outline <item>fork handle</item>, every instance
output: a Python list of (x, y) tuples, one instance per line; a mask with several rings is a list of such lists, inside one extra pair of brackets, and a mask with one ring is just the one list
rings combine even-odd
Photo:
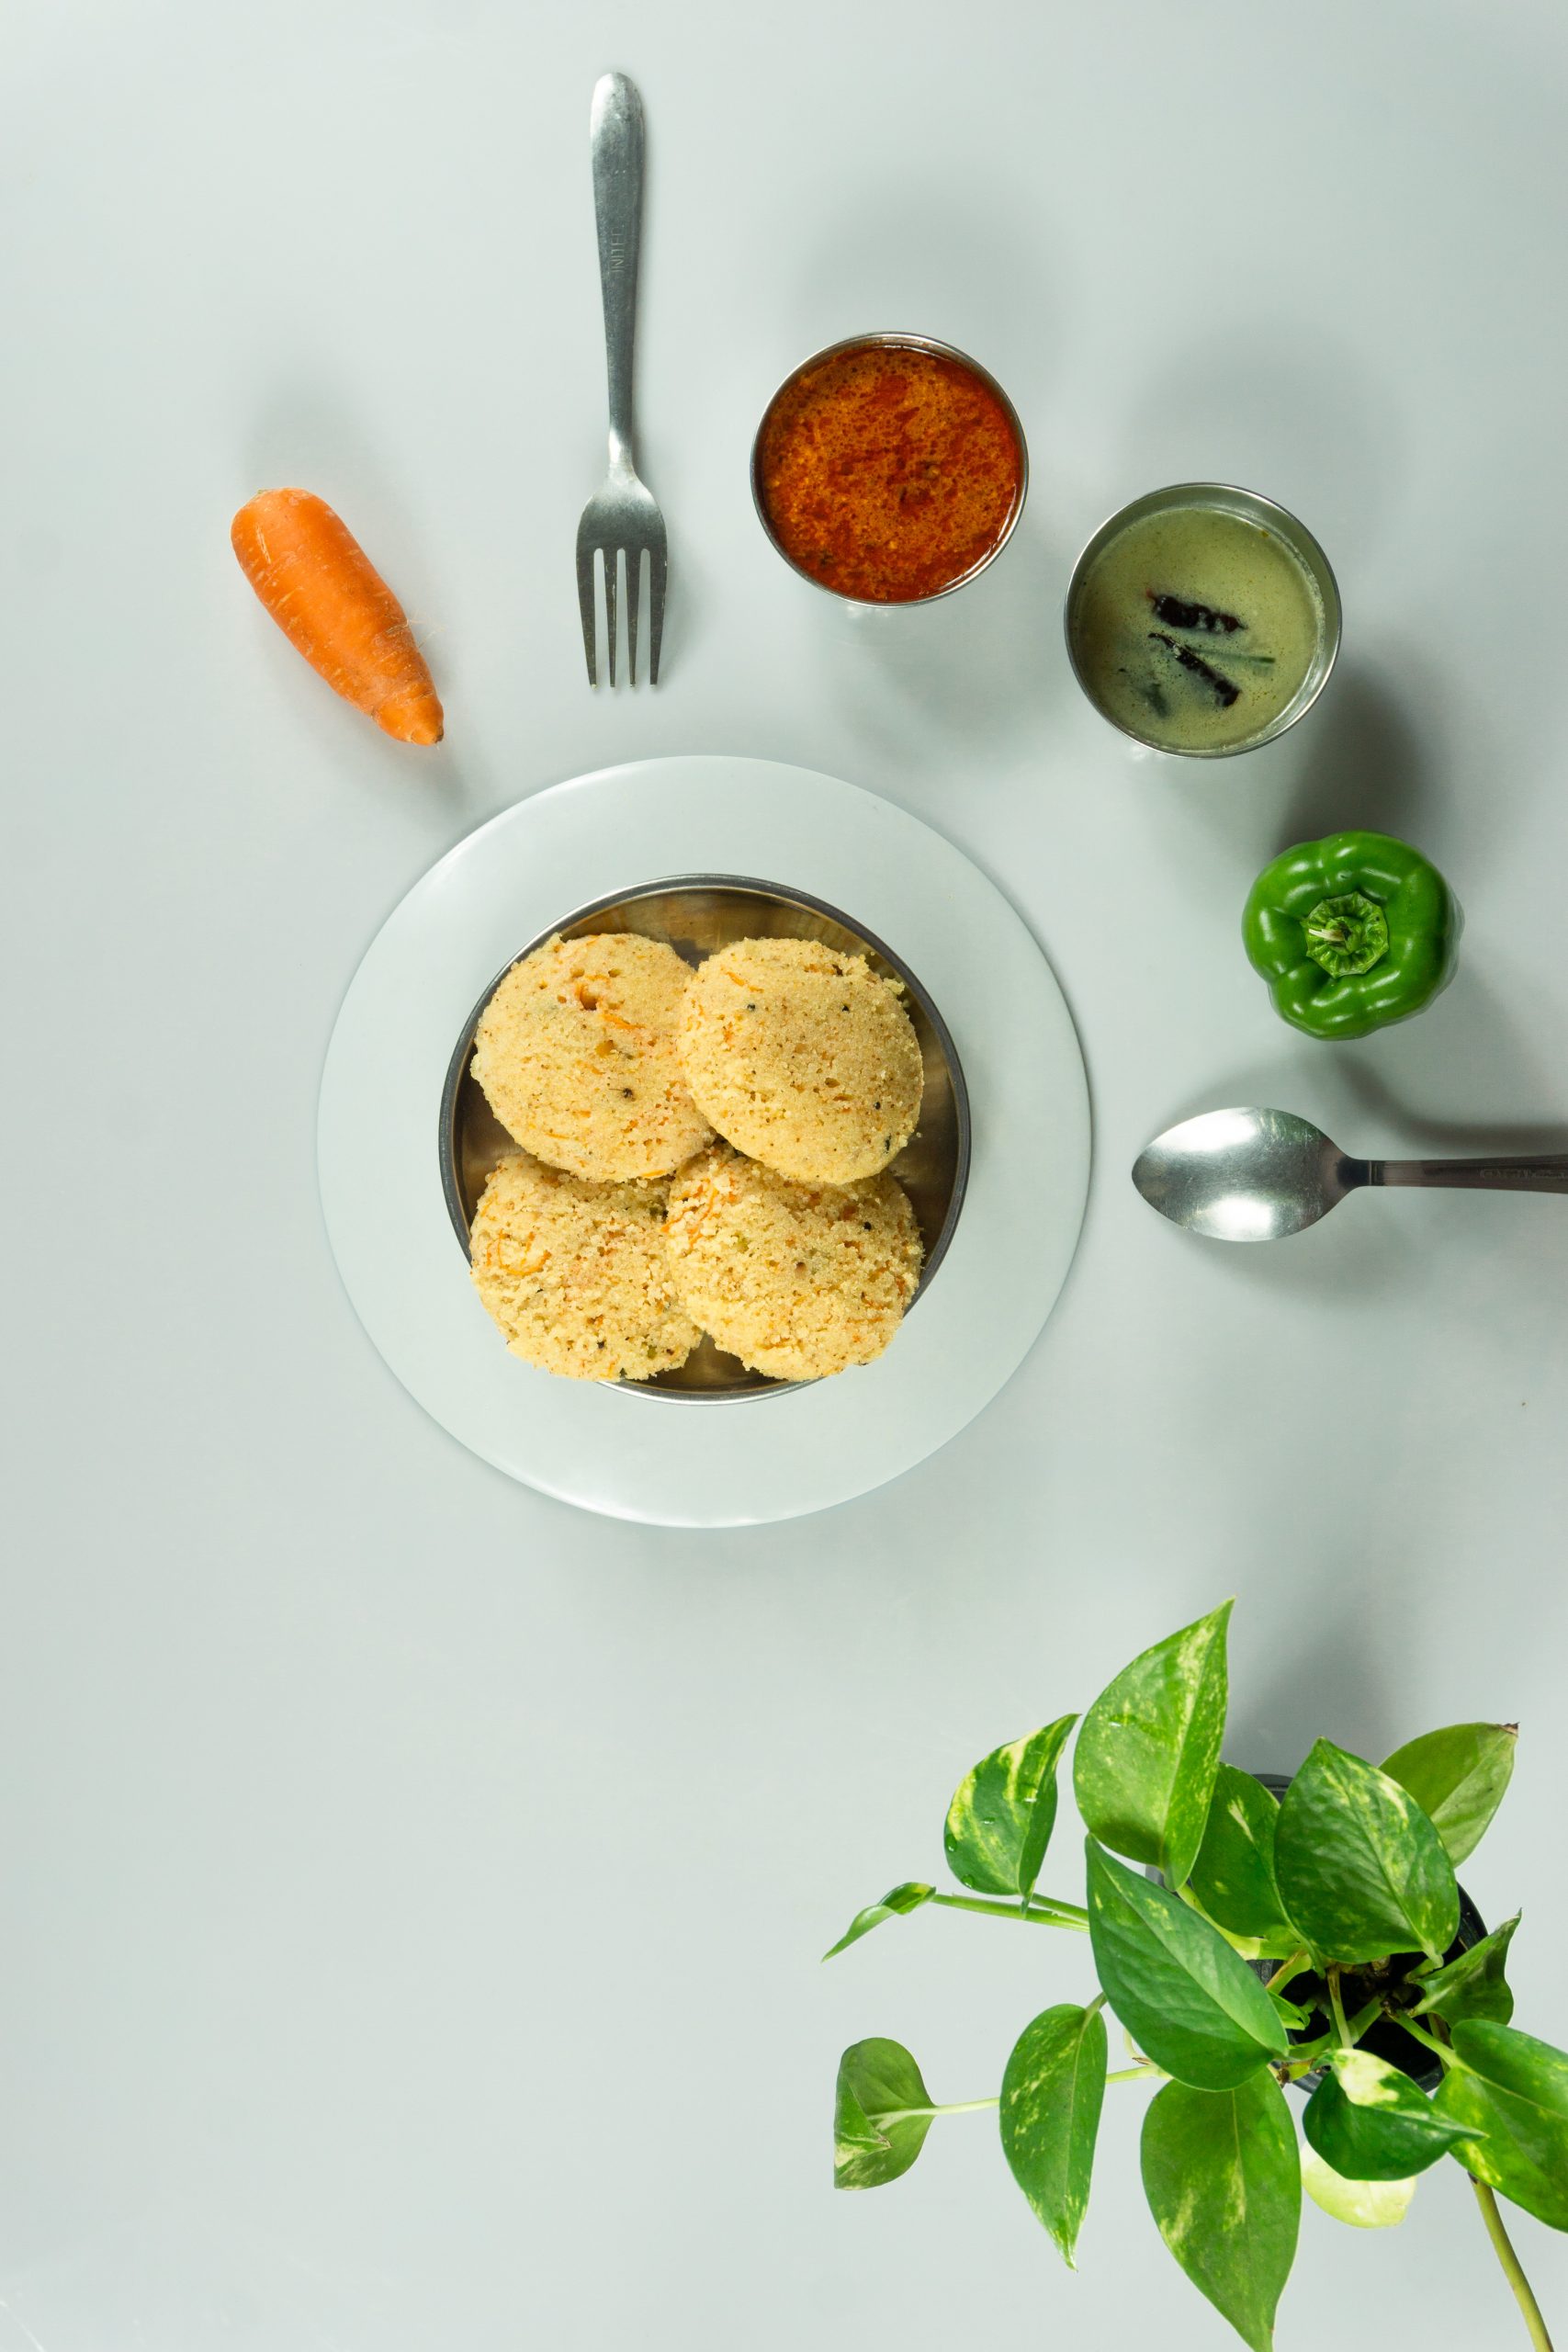
[(633, 352), (642, 198), (644, 125), (642, 104), (635, 85), (626, 75), (612, 72), (595, 85), (591, 109), (591, 152), (606, 347), (611, 469), (633, 468)]

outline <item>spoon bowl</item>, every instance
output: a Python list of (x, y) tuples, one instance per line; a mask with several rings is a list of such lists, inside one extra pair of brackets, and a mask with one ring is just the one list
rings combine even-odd
[(1179, 1226), (1211, 1238), (1235, 1242), (1284, 1238), (1314, 1224), (1367, 1176), (1365, 1163), (1351, 1162), (1320, 1129), (1298, 1115), (1269, 1108), (1237, 1108), (1213, 1111), (1184, 1122), (1162, 1134), (1141, 1153), (1133, 1170), (1133, 1181), (1146, 1201)]
[(1145, 1200), (1176, 1225), (1209, 1238), (1240, 1243), (1284, 1238), (1314, 1225), (1350, 1192), (1370, 1185), (1568, 1193), (1568, 1154), (1414, 1160), (1353, 1159), (1312, 1123), (1293, 1114), (1271, 1108), (1234, 1107), (1203, 1114), (1164, 1132), (1138, 1156), (1132, 1179)]

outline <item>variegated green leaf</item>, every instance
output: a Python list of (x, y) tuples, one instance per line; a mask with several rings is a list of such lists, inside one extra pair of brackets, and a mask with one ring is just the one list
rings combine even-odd
[(1295, 1939), (1274, 1878), (1274, 1847), (1279, 1811), (1278, 1800), (1252, 1775), (1220, 1763), (1201, 1846), (1189, 1882), (1208, 1917), (1230, 1934), (1255, 1939), (1283, 1956), (1293, 1948)]
[(948, 1865), (961, 1883), (979, 1893), (1007, 1896), (1027, 1895), (1033, 1890), (1057, 1812), (1056, 1766), (1077, 1718), (1070, 1713), (1029, 1736), (997, 1748), (973, 1768), (954, 1793), (946, 1816), (944, 1842)]
[(1227, 1703), (1225, 1638), (1232, 1603), (1227, 1603), (1140, 1655), (1100, 1694), (1084, 1718), (1075, 1754), (1073, 1784), (1085, 1824), (1104, 1845), (1132, 1860), (1161, 1870), (1175, 1887), (1186, 1881), (1201, 1845), (1220, 1757)]
[(915, 2059), (904, 2046), (886, 2038), (872, 2038), (851, 2046), (840, 2059), (836, 2086), (834, 2127), (834, 2186), (854, 2190), (886, 2184), (907, 2171), (919, 2156), (932, 2119), (931, 2099)]
[(1108, 2046), (1105, 2024), (1098, 2004), (1084, 2009), (1069, 2004), (1047, 2009), (1026, 2028), (1009, 2058), (1000, 2095), (998, 2120), (1004, 2154), (1019, 2186), (1070, 2267), (1087, 2204), (1104, 2089)]
[(1088, 1844), (1088, 1897), (1092, 1943), (1099, 1980), (1120, 2019), (1149, 2059), (1184, 2083), (1211, 2091), (1234, 2086), (1289, 2050), (1285, 2030), (1262, 1984), (1213, 1928), (1174, 1894), (1121, 1863), (1090, 1840)]
[(1458, 1929), (1459, 1897), (1452, 1867), (1431, 1821), (1405, 1790), (1379, 1770), (1324, 1739), (1318, 1741), (1292, 1781), (1280, 1805), (1275, 1842), (1275, 1877), (1288, 1915), (1319, 1962), (1362, 1962), (1414, 1949), (1439, 1960)]
[(1512, 1777), (1517, 1737), (1517, 1724), (1470, 1724), (1448, 1727), (1425, 1735), (1399, 1748), (1384, 1762), (1383, 1770), (1414, 1796), (1437, 1827), (1451, 1861), (1457, 1864), (1472, 1853), (1495, 1814)]
[(1422, 1996), (1415, 2013), (1441, 2015), (1451, 2025), (1467, 2017), (1507, 2025), (1514, 2011), (1514, 1996), (1504, 1973), (1507, 1950), (1520, 1918), (1517, 1913), (1446, 1965), (1419, 1978)]
[(1468, 2171), (1552, 2228), (1568, 2231), (1568, 2053), (1502, 2023), (1463, 2019), (1453, 2028), (1453, 2046), (1461, 2063), (1446, 2073), (1434, 2102), (1447, 2119), (1469, 2127), (1477, 2136), (1461, 2142), (1453, 2153)]
[(1294, 2257), (1299, 2228), (1302, 2182), (1295, 2134), (1283, 2095), (1272, 2074), (1264, 2073), (1226, 2092), (1206, 2092), (1171, 2082), (1158, 2092), (1146, 2112), (1141, 2145), (1145, 2191), (1164, 2241), (1191, 2280), (1255, 2352), (1270, 2352), (1276, 2310)]
[(906, 1916), (928, 1901), (935, 1892), (931, 1885), (912, 1882), (902, 1883), (889, 1891), (880, 1901), (859, 1911), (844, 1933), (823, 1956), (824, 1960), (835, 1956), (879, 1926), (893, 1917)]
[(1367, 2051), (1355, 2049), (1334, 2052), (1323, 2079), (1309, 2099), (1303, 2116), (1304, 2136), (1320, 2155), (1347, 2179), (1388, 2182), (1413, 2177), (1440, 2159), (1463, 2135), (1463, 2130), (1435, 2108), (1430, 2098), (1397, 2068)]
[(1303, 2143), (1301, 2150), (1303, 2185), (1308, 2196), (1322, 2211), (1348, 2226), (1368, 2229), (1393, 2227), (1404, 2219), (1416, 2191), (1416, 2178), (1389, 2182), (1349, 2181), (1336, 2172), (1309, 2144)]

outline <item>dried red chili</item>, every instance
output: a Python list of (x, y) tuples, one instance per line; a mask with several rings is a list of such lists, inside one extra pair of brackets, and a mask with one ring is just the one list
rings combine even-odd
[(768, 524), (784, 552), (803, 571), (845, 597), (867, 603), (907, 602), (931, 596), (973, 571), (1007, 535), (1021, 498), (1024, 458), (1013, 419), (990, 385), (962, 361), (918, 347), (869, 342), (842, 348), (799, 371), (774, 398), (760, 433), (756, 473), (759, 496)]

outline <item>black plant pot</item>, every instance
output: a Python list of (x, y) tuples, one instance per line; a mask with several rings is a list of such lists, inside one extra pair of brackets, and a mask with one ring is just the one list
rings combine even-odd
[[(1390, 2019), (1381, 2018), (1364, 2034), (1359, 2046), (1400, 2069), (1426, 2092), (1435, 2090), (1444, 2070), (1430, 2051)], [(1385, 1991), (1404, 1981), (1425, 1961), (1422, 1952), (1397, 1954), (1369, 1967), (1343, 1970), (1341, 1980), (1346, 2012), (1352, 2015), (1379, 1991)], [(1289, 2033), (1292, 2044), (1315, 2041), (1332, 2023), (1327, 1984), (1316, 1973), (1305, 1973), (1292, 1979), (1287, 1990), (1289, 1999), (1313, 2013), (1305, 2029)], [(1460, 1887), (1460, 1926), (1443, 1958), (1449, 1962), (1481, 1940), (1486, 1932), (1483, 1920), (1463, 1887)], [(1278, 1799), (1283, 1797), (1291, 1777), (1260, 1771), (1253, 1776)], [(1265, 1982), (1280, 1964), (1274, 1961), (1255, 1961), (1248, 1964)], [(1297, 2087), (1310, 2093), (1322, 2078), (1316, 2070), (1300, 2078)]]

